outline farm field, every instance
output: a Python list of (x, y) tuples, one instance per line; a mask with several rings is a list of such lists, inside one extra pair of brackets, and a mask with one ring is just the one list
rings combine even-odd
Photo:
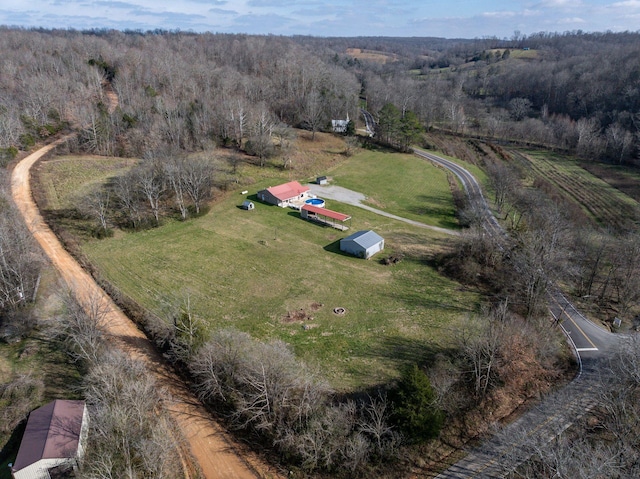
[(580, 162), (580, 166), (618, 190), (634, 199), (636, 201), (640, 202), (640, 169), (631, 169), (627, 166), (610, 165), (599, 163)]
[(522, 152), (519, 156), (526, 161), (533, 174), (550, 181), (565, 196), (578, 205), (599, 225), (619, 229), (627, 229), (640, 215), (640, 206), (637, 201), (616, 189), (603, 180), (582, 168), (578, 162), (545, 152), (535, 151)]
[[(428, 263), (433, 254), (446, 247), (451, 238), (373, 214), (362, 209), (329, 201), (326, 207), (352, 215), (352, 229), (345, 233), (301, 220), (297, 211), (256, 203), (256, 210), (243, 211), (237, 206), (246, 198), (235, 191), (217, 200), (205, 216), (183, 222), (168, 221), (160, 228), (134, 233), (117, 232), (113, 238), (84, 242), (83, 250), (110, 281), (139, 302), (169, 321), (176, 310), (188, 297), (195, 312), (210, 328), (235, 327), (261, 339), (280, 338), (289, 343), (300, 357), (319, 367), (335, 388), (350, 391), (384, 382), (398, 375), (401, 365), (419, 360), (450, 346), (458, 323), (475, 310), (480, 299), (476, 293), (462, 290), (460, 285), (441, 276)], [(339, 239), (354, 231), (373, 228), (386, 239), (386, 250), (368, 262), (339, 253)], [(365, 161), (357, 155), (344, 162), (344, 174), (337, 167), (334, 172), (341, 186), (366, 186), (366, 180), (359, 180), (348, 163)], [(415, 162), (422, 171), (411, 174), (420, 178), (440, 174), (446, 186), (445, 174), (427, 163), (406, 155), (398, 155), (399, 164)], [(432, 191), (425, 187), (424, 208), (445, 208), (445, 191), (439, 190), (434, 204), (430, 205)], [(381, 185), (386, 168), (359, 169), (361, 175), (370, 177), (371, 185)], [(378, 260), (393, 252), (404, 254), (404, 260), (394, 266), (385, 266)], [(250, 186), (249, 200), (260, 188), (278, 183), (274, 177)], [(404, 215), (410, 204), (408, 197), (394, 205), (394, 212)], [(388, 186), (377, 201), (384, 202), (395, 193)], [(431, 214), (407, 211), (423, 222)], [(405, 186), (403, 182), (393, 181), (399, 197)], [(332, 310), (337, 307), (346, 308), (346, 315), (336, 315)], [(433, 218), (445, 218), (442, 212)]]

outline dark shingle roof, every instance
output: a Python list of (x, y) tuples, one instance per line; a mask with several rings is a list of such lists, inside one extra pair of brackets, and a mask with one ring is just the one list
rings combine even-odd
[(55, 400), (31, 412), (12, 471), (16, 472), (37, 462), (42, 459), (67, 458), (75, 457), (77, 453), (85, 406), (83, 401), (71, 400)]

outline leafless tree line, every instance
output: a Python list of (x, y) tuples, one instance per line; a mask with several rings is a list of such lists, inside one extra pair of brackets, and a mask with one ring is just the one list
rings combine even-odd
[[(259, 157), (261, 163), (273, 153), (279, 130), (292, 126), (306, 127), (313, 132), (327, 128), (332, 118), (357, 117), (357, 98), (360, 86), (354, 74), (323, 60), (290, 39), (239, 35), (185, 34), (139, 35), (113, 31), (102, 35), (67, 31), (31, 31), (3, 28), (0, 32), (0, 46), (6, 53), (0, 61), (0, 148), (28, 148), (36, 141), (70, 125), (81, 130), (75, 148), (97, 154), (142, 157), (147, 151), (170, 150), (195, 151), (209, 148), (213, 144), (234, 146)], [(118, 106), (113, 110), (104, 86), (107, 82), (118, 96)]]
[(539, 311), (544, 311), (545, 297), (549, 286), (559, 281), (569, 286), (573, 295), (601, 308), (607, 316), (615, 315), (632, 320), (638, 298), (638, 279), (640, 275), (640, 251), (638, 234), (633, 226), (634, 218), (629, 218), (628, 223), (613, 225), (608, 229), (594, 226), (579, 209), (555, 196), (553, 189), (547, 189), (541, 180), (534, 183), (533, 188), (526, 185), (525, 174), (516, 167), (517, 163), (509, 157), (508, 161), (493, 161), (485, 165), (495, 200), (494, 208), (510, 233), (510, 240), (501, 239), (498, 243), (480, 227), (484, 214), (470, 205), (460, 212), (461, 221), (471, 226), (463, 236), (453, 262), (449, 264), (460, 279), (473, 282), (477, 278), (490, 285), (496, 294), (509, 298), (510, 307), (521, 305), (520, 311), (527, 316), (533, 316)]
[(297, 465), (306, 471), (328, 471), (340, 475), (350, 475), (362, 471), (384, 459), (391, 460), (401, 444), (401, 436), (389, 423), (390, 407), (385, 395), (358, 402), (351, 400), (334, 402), (334, 394), (322, 377), (294, 356), (288, 345), (278, 340), (263, 343), (255, 340), (245, 333), (233, 330), (221, 330), (214, 333), (210, 339), (190, 357), (188, 365), (196, 389), (203, 402), (213, 406), (222, 407), (234, 427), (256, 433), (265, 443), (278, 450), (283, 460)]
[(193, 215), (199, 215), (202, 209), (213, 193), (214, 165), (210, 160), (203, 158), (188, 158), (180, 154), (173, 156), (149, 157), (142, 161), (125, 173), (114, 178), (110, 184), (96, 186), (86, 195), (77, 200), (77, 209), (85, 215), (94, 219), (99, 232), (105, 234), (113, 225), (136, 229), (146, 224), (158, 225), (162, 217), (176, 212), (182, 221)]
[(167, 394), (155, 381), (143, 364), (128, 357), (120, 351), (107, 346), (109, 341), (104, 322), (107, 308), (98, 297), (83, 298), (80, 303), (69, 294), (64, 299), (65, 310), (49, 328), (51, 337), (60, 342), (73, 361), (77, 361), (84, 372), (81, 389), (89, 410), (89, 434), (85, 457), (78, 473), (78, 477), (93, 479), (182, 477), (182, 467), (178, 453), (177, 434), (172, 424), (160, 412), (161, 402), (169, 400)]
[(34, 240), (19, 217), (11, 200), (5, 196), (3, 189), (0, 186), (0, 329), (3, 336), (20, 336), (25, 327), (31, 322), (27, 319), (28, 312), (25, 308), (34, 298), (44, 260)]

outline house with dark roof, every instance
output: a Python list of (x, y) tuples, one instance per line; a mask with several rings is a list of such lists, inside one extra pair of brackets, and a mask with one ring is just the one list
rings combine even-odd
[(309, 198), (310, 187), (301, 185), (298, 181), (294, 181), (262, 190), (257, 193), (258, 199), (266, 203), (273, 204), (282, 207), (293, 206), (304, 202), (304, 199)]
[(340, 250), (349, 254), (362, 258), (367, 259), (384, 249), (384, 238), (383, 238), (372, 230), (362, 230), (340, 240)]
[(11, 468), (12, 478), (17, 479), (50, 479), (54, 477), (64, 477), (62, 473), (76, 468), (79, 460), (82, 458), (88, 432), (88, 415), (84, 401), (72, 400), (54, 400), (30, 413), (24, 434), (14, 463)]

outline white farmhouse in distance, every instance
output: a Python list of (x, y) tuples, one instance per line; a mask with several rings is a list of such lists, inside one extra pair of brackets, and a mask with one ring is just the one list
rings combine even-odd
[(332, 126), (332, 131), (335, 133), (346, 133), (349, 121), (350, 121), (348, 113), (347, 116), (346, 120), (331, 120)]

